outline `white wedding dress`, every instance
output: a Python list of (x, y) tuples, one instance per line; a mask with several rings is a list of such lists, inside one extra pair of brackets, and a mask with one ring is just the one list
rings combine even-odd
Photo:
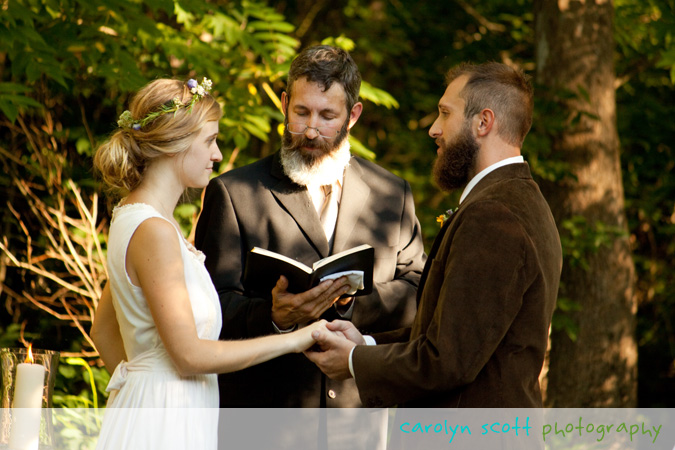
[[(145, 204), (130, 204), (114, 208), (108, 243), (108, 268), (113, 301), (128, 361), (120, 363), (113, 373), (107, 388), (110, 393), (96, 449), (216, 449), (219, 399), (216, 374), (183, 377), (178, 374), (162, 342), (141, 289), (132, 284), (125, 267), (126, 251), (131, 238), (142, 222), (153, 217), (164, 218), (152, 207)], [(217, 340), (222, 326), (222, 317), (218, 296), (203, 262), (205, 257), (182, 237), (180, 231), (176, 230), (179, 236), (186, 283), (199, 338)]]

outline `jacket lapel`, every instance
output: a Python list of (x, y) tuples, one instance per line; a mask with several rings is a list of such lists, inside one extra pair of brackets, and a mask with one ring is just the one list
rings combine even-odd
[(307, 237), (311, 244), (315, 247), (321, 258), (328, 256), (330, 251), (329, 246), (322, 227), (306, 188), (296, 184), (287, 177), (283, 171), (280, 161), (279, 153), (277, 153), (271, 171), (272, 175), (280, 181), (270, 189), (272, 194), (295, 221)]
[(347, 249), (351, 246), (350, 242), (350, 238), (355, 227), (363, 211), (367, 204), (370, 193), (370, 188), (362, 179), (362, 170), (356, 158), (352, 158), (349, 165), (345, 171), (339, 210), (335, 230), (333, 248), (333, 254)]
[(441, 228), (434, 241), (431, 248), (429, 253), (418, 285), (419, 287), (417, 295), (417, 302), (419, 303), (425, 282), (432, 262), (443, 240), (444, 236), (450, 225), (450, 224), (456, 215), (456, 210), (445, 222)]
[(499, 168), (490, 173), (476, 185), (463, 202), (444, 224), (436, 237), (428, 256), (419, 284), (417, 300), (419, 302), (431, 263), (435, 256), (451, 223), (463, 205), (469, 204), (481, 198), (481, 193), (490, 185), (505, 179), (517, 177), (532, 179), (528, 163), (522, 163), (520, 164), (510, 164)]

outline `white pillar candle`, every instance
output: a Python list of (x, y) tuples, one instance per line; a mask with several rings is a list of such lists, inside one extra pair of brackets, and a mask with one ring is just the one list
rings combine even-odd
[(39, 434), (41, 417), (42, 397), (44, 387), (45, 369), (41, 364), (22, 363), (17, 366), (15, 382), (14, 398), (12, 410), (12, 422), (9, 443), (9, 448), (13, 450), (37, 450), (39, 443)]

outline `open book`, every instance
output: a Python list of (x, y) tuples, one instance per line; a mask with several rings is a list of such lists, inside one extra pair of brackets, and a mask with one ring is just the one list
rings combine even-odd
[(243, 277), (243, 285), (246, 290), (259, 293), (268, 296), (281, 274), (285, 276), (289, 282), (288, 292), (301, 293), (319, 284), (323, 277), (343, 272), (354, 271), (363, 272), (363, 286), (351, 295), (357, 296), (372, 293), (374, 257), (374, 250), (370, 245), (364, 244), (327, 257), (316, 262), (310, 267), (298, 261), (275, 252), (256, 247), (248, 252)]

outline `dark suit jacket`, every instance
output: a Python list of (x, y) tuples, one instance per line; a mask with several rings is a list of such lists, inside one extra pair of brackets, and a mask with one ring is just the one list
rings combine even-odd
[[(206, 254), (206, 264), (221, 300), (223, 316), (222, 339), (250, 338), (275, 333), (271, 318), (271, 292), (263, 294), (244, 291), (241, 280), (247, 252), (255, 246), (268, 249), (296, 259), (308, 265), (331, 254), (317, 214), (306, 189), (295, 184), (284, 174), (277, 153), (247, 166), (230, 171), (212, 180), (206, 190), (202, 212), (197, 225), (195, 244)], [(355, 298), (352, 322), (366, 333), (391, 330), (410, 325), (415, 314), (417, 286), (425, 261), (419, 223), (415, 215), (413, 199), (409, 183), (370, 162), (354, 157), (346, 171), (333, 245), (334, 254), (365, 242), (375, 248), (374, 288), (372, 294)], [(291, 354), (246, 370), (220, 376), (221, 407), (280, 407), (361, 406), (354, 381), (338, 382), (328, 380), (303, 354)], [(332, 307), (323, 316), (329, 320), (339, 317)]]
[(492, 407), (496, 408), (541, 407), (541, 396), (538, 379), (543, 363), (549, 327), (556, 300), (562, 264), (562, 253), (558, 232), (549, 208), (538, 187), (531, 177), (528, 164), (506, 165), (493, 171), (478, 183), (439, 234), (429, 255), (420, 284), (417, 315), (411, 328), (374, 336), (379, 345), (355, 347), (352, 364), (362, 403), (369, 408), (397, 405), (411, 407)]

